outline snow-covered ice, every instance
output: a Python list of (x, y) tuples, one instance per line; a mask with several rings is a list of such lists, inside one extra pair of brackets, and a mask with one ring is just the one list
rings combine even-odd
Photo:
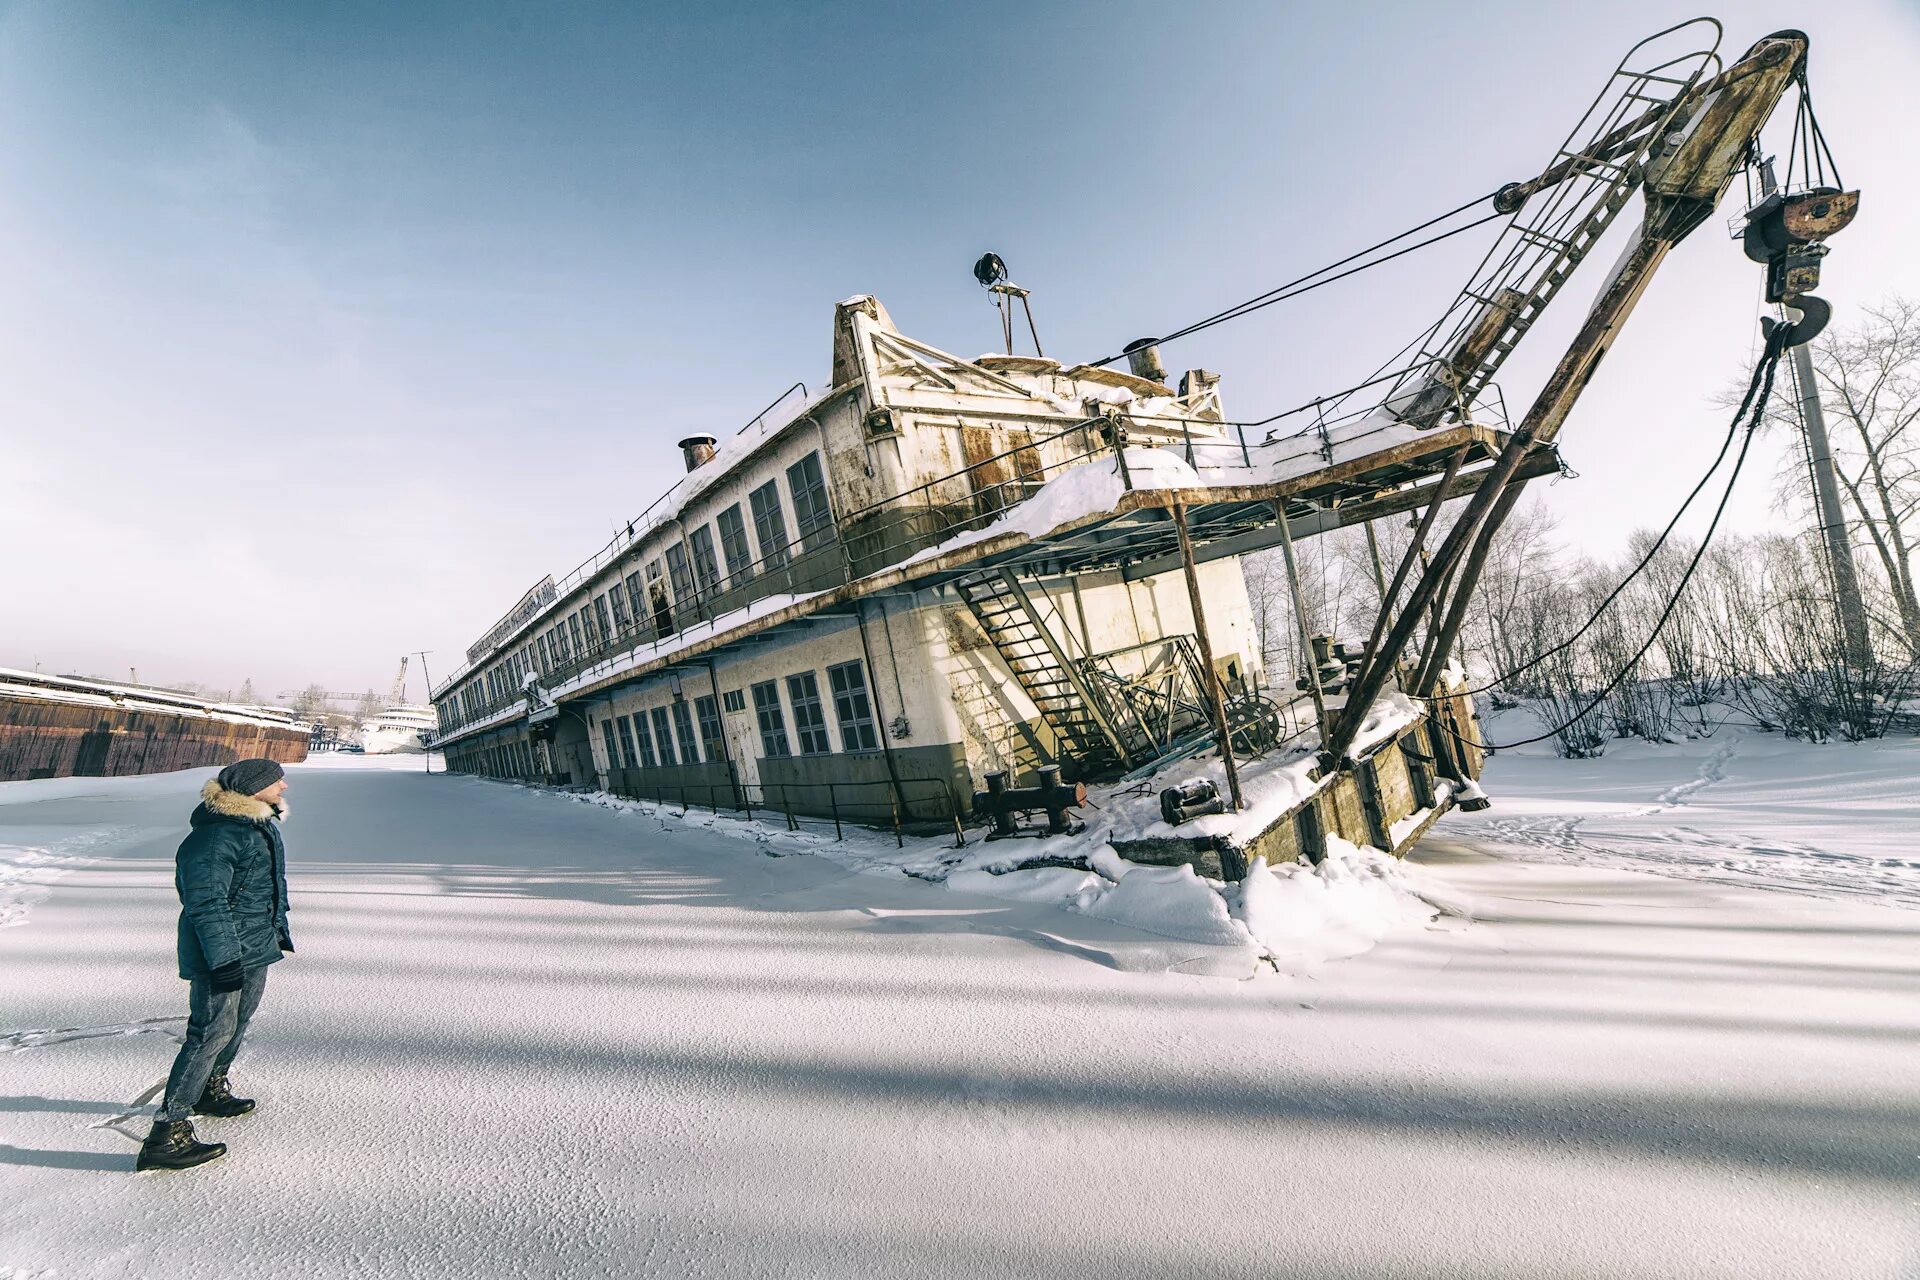
[[(1725, 724), (1708, 737), (1658, 746), (1631, 739), (1608, 743), (1604, 755), (1591, 760), (1560, 760), (1545, 742), (1498, 754), (1488, 761), (1484, 780), (1495, 805), (1487, 811), (1447, 819), (1450, 830), (1489, 845), (1528, 852), (1533, 856), (1774, 890), (1850, 897), (1920, 907), (1920, 739), (1908, 736), (1858, 743), (1811, 744)], [(1525, 711), (1488, 717), (1493, 742), (1532, 736), (1536, 723)]]
[[(957, 850), (951, 836), (909, 837), (897, 842), (892, 834), (852, 826), (836, 836), (831, 823), (814, 820), (815, 830), (787, 831), (779, 819), (758, 822), (664, 802), (621, 798), (602, 792), (578, 793), (570, 798), (651, 819), (669, 830), (688, 828), (732, 835), (776, 854), (811, 853), (864, 873), (914, 877), (968, 893), (1054, 907), (1114, 921), (1170, 940), (1255, 948), (1251, 954), (1274, 968), (1308, 972), (1328, 956), (1356, 954), (1355, 939), (1375, 939), (1402, 925), (1429, 920), (1434, 913), (1430, 887), (1382, 852), (1335, 840), (1323, 864), (1275, 869), (1270, 875), (1296, 877), (1285, 944), (1275, 944), (1234, 904), (1240, 901), (1233, 886), (1197, 875), (1190, 866), (1143, 866), (1123, 860), (1110, 841), (1126, 836), (1176, 834), (1164, 823), (1151, 790), (1125, 786), (1096, 788), (1099, 810), (1079, 835), (988, 841), (979, 838)], [(1180, 834), (1208, 831), (1206, 822), (1246, 840), (1276, 819), (1276, 797), (1310, 794), (1307, 758), (1275, 758), (1247, 766), (1241, 779), (1251, 807), (1237, 818), (1221, 814), (1192, 821)], [(1158, 783), (1203, 774), (1208, 763), (1194, 759), (1174, 767)], [(1431, 816), (1423, 809), (1411, 822)]]
[[(1050, 904), (1111, 877), (1057, 867), (1021, 873), (1040, 902), (981, 894), (827, 857), (767, 855), (744, 828), (345, 758), (293, 768), (288, 831), (298, 955), (277, 968), (236, 1081), (262, 1109), (202, 1127), (233, 1146), (225, 1160), (186, 1174), (133, 1175), (134, 1103), (164, 1072), (184, 1010), (183, 985), (172, 976), (171, 855), (205, 772), (14, 785), (0, 793), (0, 845), (69, 860), (20, 882), (47, 891), (0, 936), (0, 1274), (99, 1276), (1898, 1276), (1920, 1264), (1920, 914), (1853, 896), (1842, 901), (1583, 864), (1531, 848), (1491, 854), (1450, 817), (1424, 845), (1412, 873), (1447, 910), (1424, 912), (1305, 974), (1276, 972), (1253, 944), (1211, 945), (1146, 932)], [(1286, 868), (1257, 877), (1226, 905), (1235, 923), (1284, 940), (1288, 912), (1324, 890)], [(1501, 771), (1489, 772), (1490, 818), (1513, 811)], [(817, 834), (767, 836), (764, 848), (801, 854)]]

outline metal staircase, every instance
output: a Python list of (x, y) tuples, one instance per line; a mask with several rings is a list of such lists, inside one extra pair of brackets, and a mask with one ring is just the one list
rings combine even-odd
[(957, 580), (955, 587), (1017, 681), (1060, 742), (1061, 754), (1073, 757), (1082, 777), (1123, 770), (1138, 761), (1101, 692), (1087, 679), (1076, 660), (1040, 618), (1029, 595), (1010, 569), (998, 569), (972, 574)]

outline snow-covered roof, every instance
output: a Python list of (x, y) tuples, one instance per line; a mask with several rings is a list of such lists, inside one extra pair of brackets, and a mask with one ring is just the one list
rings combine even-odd
[(5, 668), (0, 668), (0, 697), (21, 701), (140, 710), (205, 717), (225, 722), (306, 728), (290, 709), (222, 703), (178, 691)]

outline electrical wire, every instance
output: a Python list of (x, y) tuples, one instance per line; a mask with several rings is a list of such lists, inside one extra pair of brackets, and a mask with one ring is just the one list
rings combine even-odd
[(1754, 374), (1754, 381), (1758, 386), (1758, 397), (1747, 420), (1745, 434), (1725, 489), (1700, 544), (1644, 643), (1596, 695), (1571, 717), (1543, 733), (1511, 743), (1493, 744), (1474, 741), (1437, 719), (1435, 723), (1457, 741), (1485, 752), (1506, 750), (1550, 739), (1583, 719), (1602, 703), (1635, 669), (1658, 638), (1681, 599), (1693, 575), (1708, 550), (1742, 470), (1752, 441), (1758, 430), (1773, 389), (1774, 376), (1790, 334), (1790, 326), (1778, 326), (1769, 337), (1767, 352)]
[(1758, 364), (1714, 460), (1681, 504), (1644, 556), (1596, 607), (1588, 619), (1570, 636), (1559, 644), (1544, 651), (1520, 666), (1492, 678), (1484, 685), (1460, 692), (1470, 696), (1490, 691), (1533, 669), (1543, 662), (1573, 646), (1593, 627), (1633, 581), (1645, 570), (1664, 545), (1681, 519), (1724, 461), (1746, 418), (1760, 384), (1764, 363)]
[[(1376, 260), (1364, 262), (1331, 276), (1327, 274), (1458, 215), (1492, 199), (1497, 192), (1489, 192), (1383, 240), (1215, 314), (1154, 339), (1153, 346), (1176, 340), (1290, 299), (1473, 229), (1488, 222), (1512, 215), (1496, 211), (1474, 221), (1407, 246)], [(1091, 367), (1102, 367), (1126, 358), (1123, 352), (1089, 363)]]

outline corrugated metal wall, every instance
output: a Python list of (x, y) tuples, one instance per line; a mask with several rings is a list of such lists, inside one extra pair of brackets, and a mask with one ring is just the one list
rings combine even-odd
[(221, 764), (248, 757), (266, 757), (286, 763), (305, 760), (309, 739), (305, 731), (272, 725), (239, 723), (162, 711), (76, 705), (0, 696), (0, 781), (73, 776), (126, 776)]

